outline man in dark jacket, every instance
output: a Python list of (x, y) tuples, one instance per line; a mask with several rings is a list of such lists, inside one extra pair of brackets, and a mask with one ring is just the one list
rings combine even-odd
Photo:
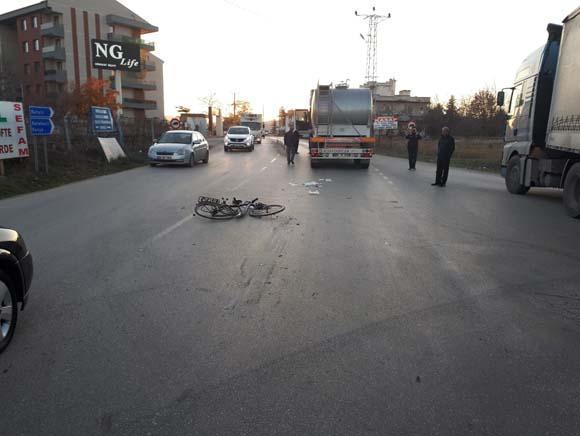
[(409, 170), (414, 171), (416, 163), (418, 151), (419, 142), (422, 138), (418, 132), (415, 126), (413, 126), (410, 131), (406, 136), (408, 142), (407, 144), (409, 165)]
[(449, 170), (450, 160), (455, 148), (455, 139), (450, 135), (450, 131), (448, 127), (443, 127), (441, 136), (438, 143), (437, 162), (436, 179), (432, 186), (437, 186), (444, 187), (447, 181)]
[(287, 156), (287, 160), (288, 164), (294, 164), (294, 157), (298, 148), (299, 142), (299, 133), (295, 130), (293, 126), (290, 126), (288, 131), (284, 134), (284, 144), (286, 148)]

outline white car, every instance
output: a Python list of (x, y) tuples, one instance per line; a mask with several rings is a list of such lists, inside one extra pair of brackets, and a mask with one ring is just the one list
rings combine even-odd
[(243, 149), (249, 151), (254, 151), (254, 137), (251, 133), (250, 128), (245, 126), (233, 126), (229, 128), (227, 133), (224, 138), (224, 151), (227, 152), (233, 149)]
[(172, 130), (164, 132), (158, 140), (149, 148), (148, 155), (149, 162), (151, 166), (155, 166), (159, 164), (180, 164), (192, 167), (196, 162), (201, 161), (208, 164), (209, 158), (209, 146), (207, 140), (200, 132), (188, 130)]

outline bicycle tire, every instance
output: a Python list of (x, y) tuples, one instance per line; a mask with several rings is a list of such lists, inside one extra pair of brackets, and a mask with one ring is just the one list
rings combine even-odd
[(195, 206), (195, 214), (204, 218), (215, 220), (229, 220), (240, 216), (241, 212), (239, 208), (236, 208), (228, 205), (218, 204), (220, 205), (205, 203), (200, 203)]
[(270, 216), (275, 215), (284, 211), (286, 206), (280, 205), (272, 205), (264, 204), (257, 208), (255, 208), (250, 206), (249, 211), (249, 215), (253, 217), (259, 217)]

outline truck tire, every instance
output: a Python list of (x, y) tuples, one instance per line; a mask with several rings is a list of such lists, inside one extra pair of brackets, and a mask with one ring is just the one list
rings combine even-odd
[(565, 180), (563, 197), (564, 205), (569, 216), (576, 218), (580, 218), (580, 163), (577, 163), (572, 166), (567, 175)]
[(513, 194), (520, 195), (524, 195), (529, 191), (529, 187), (524, 186), (520, 182), (520, 159), (517, 155), (510, 158), (508, 162), (506, 176), (505, 181), (506, 187), (509, 192)]

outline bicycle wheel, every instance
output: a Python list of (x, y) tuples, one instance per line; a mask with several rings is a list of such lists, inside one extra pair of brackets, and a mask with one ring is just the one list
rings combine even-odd
[(253, 217), (261, 217), (274, 215), (279, 213), (285, 210), (285, 206), (279, 205), (273, 205), (263, 204), (255, 204), (250, 206), (249, 215)]
[(239, 208), (221, 204), (206, 204), (202, 203), (195, 206), (195, 213), (199, 216), (209, 219), (218, 220), (228, 220), (240, 216), (241, 212)]

